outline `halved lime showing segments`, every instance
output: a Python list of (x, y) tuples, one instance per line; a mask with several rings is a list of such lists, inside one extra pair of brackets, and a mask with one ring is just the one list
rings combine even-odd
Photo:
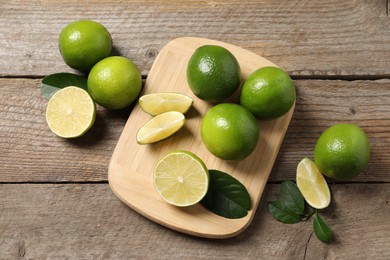
[(158, 161), (154, 169), (153, 182), (156, 189), (164, 201), (176, 206), (183, 207), (193, 205), (197, 203), (206, 195), (209, 185), (209, 179), (210, 181), (209, 173), (203, 161), (196, 155), (188, 151), (177, 150), (169, 153)]
[(60, 90), (55, 93), (48, 103), (46, 111), (46, 120), (48, 125), (52, 132), (61, 137), (66, 138), (73, 138), (81, 136), (87, 132), (91, 128), (95, 121), (96, 115), (96, 107), (94, 102), (88, 92), (78, 87), (70, 86)]

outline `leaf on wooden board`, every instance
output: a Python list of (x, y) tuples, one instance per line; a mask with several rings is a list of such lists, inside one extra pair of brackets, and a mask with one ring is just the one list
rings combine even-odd
[(277, 200), (275, 201), (269, 202), (268, 207), (270, 214), (277, 220), (283, 223), (288, 224), (292, 224), (297, 223), (301, 221), (301, 216), (289, 210), (282, 200)]
[(84, 77), (76, 74), (68, 73), (56, 73), (47, 76), (42, 79), (41, 88), (41, 92), (43, 96), (44, 96), (49, 100), (54, 94), (54, 93), (63, 88), (70, 86), (76, 86), (81, 88), (85, 90), (87, 90), (87, 79)]
[(291, 181), (285, 181), (281, 183), (280, 191), (281, 199), (282, 199), (285, 205), (289, 210), (298, 215), (303, 215), (305, 206), (305, 202), (304, 198), (299, 189), (295, 183)]
[(326, 222), (316, 213), (314, 216), (313, 223), (313, 228), (316, 235), (319, 240), (323, 242), (330, 242), (333, 238), (333, 234)]
[(238, 180), (228, 174), (221, 171), (215, 170), (209, 170), (210, 178), (210, 184), (209, 189), (206, 195), (200, 203), (212, 212), (218, 215), (228, 218), (241, 218), (246, 216), (248, 212), (247, 212), (251, 207), (251, 201), (250, 196), (245, 186), (241, 184)]

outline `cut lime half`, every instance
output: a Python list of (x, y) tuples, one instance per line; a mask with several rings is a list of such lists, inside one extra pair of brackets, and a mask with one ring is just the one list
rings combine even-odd
[(151, 94), (142, 95), (139, 99), (139, 104), (142, 109), (147, 113), (154, 116), (165, 112), (172, 111), (176, 111), (185, 114), (189, 110), (193, 103), (193, 100), (189, 97), (183, 94), (177, 93), (155, 93)]
[(61, 137), (66, 138), (73, 138), (81, 136), (87, 132), (93, 126), (96, 116), (96, 109), (95, 104), (88, 92), (78, 87), (70, 86), (56, 92), (49, 101), (46, 110), (46, 120), (48, 125), (52, 132)]
[(209, 173), (203, 161), (193, 153), (186, 151), (177, 150), (169, 153), (157, 162), (154, 169), (153, 182), (156, 189), (164, 201), (176, 206), (183, 207), (193, 205), (197, 203), (206, 195), (209, 185)]
[(331, 197), (330, 191), (327, 183), (323, 175), (322, 175), (313, 161), (307, 158), (303, 158), (300, 162), (297, 167), (297, 176), (296, 174), (297, 185), (303, 196), (308, 204), (314, 208), (319, 209), (327, 208), (330, 203)]

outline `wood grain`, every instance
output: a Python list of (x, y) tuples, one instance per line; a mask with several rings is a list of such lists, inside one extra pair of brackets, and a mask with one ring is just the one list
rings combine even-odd
[[(109, 160), (131, 110), (118, 111), (112, 112), (99, 107), (94, 127), (83, 138), (72, 140), (64, 140), (53, 135), (47, 127), (44, 116), (47, 103), (46, 99), (40, 94), (39, 85), (41, 80), (0, 78), (0, 119), (0, 182), (82, 182), (107, 181), (107, 172)], [(390, 151), (390, 80), (366, 81), (294, 80), (297, 91), (297, 102), (294, 114), (269, 179), (271, 181), (279, 181), (285, 179), (294, 179), (296, 166), (300, 159), (306, 156), (312, 158), (316, 140), (325, 128), (337, 122), (353, 122), (361, 126), (368, 134), (372, 148), (372, 153), (368, 168), (365, 173), (352, 180), (360, 182), (390, 182), (390, 162), (388, 158)]]
[(40, 80), (22, 79), (0, 79), (2, 86), (0, 90), (0, 150), (2, 155), (0, 159), (0, 182), (52, 182), (95, 181), (107, 180), (108, 161), (113, 151), (116, 142), (131, 110), (111, 112), (99, 107), (95, 124), (88, 133), (81, 138), (68, 140), (59, 138), (52, 133), (46, 124), (45, 113), (47, 101), (40, 93)]
[(294, 178), (297, 163), (304, 157), (313, 158), (316, 141), (325, 129), (336, 123), (353, 123), (359, 125), (367, 133), (371, 146), (371, 155), (368, 166), (363, 173), (351, 181), (389, 181), (387, 173), (390, 169), (388, 156), (390, 152), (390, 89), (389, 80), (366, 81), (339, 81), (321, 80), (319, 81), (296, 81), (297, 92), (297, 102), (294, 114), (280, 151), (279, 155), (274, 167), (274, 175), (271, 174), (270, 179), (275, 180), (286, 178)]
[[(108, 175), (110, 186), (114, 192), (121, 200), (141, 214), (163, 225), (188, 234), (211, 238), (225, 238), (237, 235), (247, 227), (253, 218), (269, 175), (292, 116), (294, 110), (294, 106), (286, 114), (275, 120), (263, 121), (258, 121), (261, 131), (259, 141), (250, 156), (240, 161), (226, 161), (218, 158), (209, 152), (203, 144), (199, 131), (203, 116), (214, 105), (197, 98), (190, 89), (187, 82), (186, 75), (188, 60), (198, 47), (206, 45), (217, 45), (225, 47), (235, 56), (240, 65), (241, 79), (245, 79), (254, 71), (262, 67), (275, 65), (267, 60), (251, 52), (230, 44), (202, 38), (188, 37), (182, 37), (170, 41), (159, 53), (146, 80), (143, 94), (148, 94), (162, 92), (176, 92), (185, 94), (194, 100), (192, 108), (186, 115), (185, 129), (171, 137), (151, 145), (141, 145), (136, 142), (137, 131), (152, 118), (137, 105), (133, 110), (119, 139), (109, 164)], [(252, 206), (245, 217), (237, 219), (226, 219), (209, 212), (199, 205), (183, 208), (173, 207), (160, 198), (154, 187), (152, 179), (154, 165), (165, 155), (173, 150), (186, 150), (198, 155), (209, 169), (216, 169), (228, 173), (242, 183), (247, 189), (252, 201)]]
[[(200, 1), (196, 0), (110, 1), (106, 0), (86, 1), (43, 1), (0, 0), (0, 183), (0, 252), (0, 259), (219, 259), (382, 259), (390, 259), (389, 237), (390, 149), (390, 66), (390, 33), (389, 4), (387, 0), (360, 0), (278, 1), (260, 0)], [(296, 164), (304, 156), (312, 157), (315, 141), (326, 127), (336, 122), (353, 122), (362, 126), (369, 136), (372, 147), (372, 156), (367, 170), (350, 184), (338, 183), (331, 185), (333, 199), (330, 208), (322, 213), (335, 232), (337, 241), (328, 245), (319, 242), (312, 233), (311, 223), (284, 225), (272, 219), (266, 209), (266, 202), (277, 198), (278, 184), (268, 184), (254, 220), (245, 232), (231, 239), (220, 241), (196, 238), (179, 234), (150, 221), (128, 208), (115, 197), (107, 184), (88, 184), (92, 182), (106, 182), (109, 159), (131, 110), (112, 112), (99, 108), (96, 124), (88, 134), (80, 139), (68, 141), (52, 135), (45, 122), (44, 115), (46, 100), (39, 94), (39, 82), (42, 77), (55, 72), (72, 71), (62, 60), (57, 45), (59, 32), (66, 24), (77, 19), (93, 19), (105, 25), (112, 34), (114, 42), (113, 54), (125, 56), (134, 60), (146, 77), (160, 49), (172, 39), (184, 36), (196, 36), (229, 42), (261, 55), (282, 67), (292, 75), (297, 89), (297, 103), (294, 115), (269, 179), (271, 183), (294, 178)], [(26, 182), (67, 183), (62, 185), (50, 184), (22, 184)]]
[(390, 221), (389, 216), (390, 184), (339, 184), (331, 186), (333, 198), (330, 207), (321, 213), (334, 232), (336, 239), (332, 244), (320, 243), (312, 232), (312, 221), (291, 225), (282, 224), (272, 218), (267, 211), (267, 202), (277, 198), (280, 185), (272, 184), (267, 185), (257, 213), (249, 228), (241, 234), (231, 239), (223, 240), (202, 239), (190, 236), (180, 235), (176, 232), (156, 224), (131, 210), (117, 199), (106, 184), (78, 184), (56, 185), (29, 184), (13, 185), (0, 185), (0, 205), (1, 209), (0, 220), (0, 245), (1, 259), (170, 259), (256, 259), (260, 256), (265, 259), (390, 259)]
[(105, 1), (101, 0), (91, 2), (73, 1), (10, 1), (0, 0), (0, 23), (2, 27), (0, 41), (0, 76), (42, 76), (61, 71), (71, 71), (62, 60), (57, 46), (58, 36), (62, 28), (71, 21), (82, 19), (91, 19), (103, 23), (111, 33), (115, 44), (113, 54), (122, 55), (132, 59), (140, 68), (143, 74), (147, 74), (159, 50), (172, 39), (184, 36), (204, 37), (231, 43), (257, 53), (277, 64), (295, 76), (314, 77), (380, 78), (390, 76), (390, 44), (390, 23), (386, 0), (367, 1), (363, 0), (277, 1), (251, 0), (211, 1), (167, 1), (163, 0), (149, 1)]

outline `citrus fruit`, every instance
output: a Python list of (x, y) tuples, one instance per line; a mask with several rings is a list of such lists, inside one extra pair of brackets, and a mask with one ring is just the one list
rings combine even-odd
[(75, 69), (87, 72), (99, 61), (109, 56), (112, 49), (112, 39), (110, 34), (104, 26), (97, 22), (88, 20), (79, 20), (71, 23), (64, 27), (61, 32), (59, 38), (59, 47), (62, 57), (66, 64)]
[(240, 67), (238, 62), (231, 52), (223, 47), (214, 45), (205, 45), (196, 49), (189, 60), (187, 68), (187, 80), (190, 87), (194, 94), (199, 98), (206, 101), (215, 102), (220, 101), (232, 95), (238, 88), (240, 84)]
[(189, 110), (193, 103), (193, 100), (189, 97), (183, 94), (177, 93), (154, 93), (152, 94), (147, 94), (140, 97), (138, 102), (142, 110), (149, 114), (154, 116), (165, 112), (172, 111), (176, 111), (185, 114)]
[(61, 137), (66, 138), (73, 138), (81, 136), (89, 130), (95, 122), (96, 112), (95, 104), (88, 92), (78, 87), (70, 86), (58, 91), (52, 96), (48, 103), (46, 111), (46, 120), (48, 125), (52, 132)]
[(296, 176), (297, 185), (303, 196), (308, 204), (314, 208), (318, 209), (322, 209), (327, 207), (330, 203), (331, 197), (330, 191), (327, 183), (324, 177), (318, 169), (313, 161), (308, 158), (303, 158), (299, 163), (297, 167)]
[(158, 115), (149, 120), (144, 126), (140, 128), (138, 132), (136, 137), (139, 144), (147, 144), (156, 142), (166, 138), (172, 135), (176, 132), (182, 128), (185, 122), (185, 118), (183, 114), (179, 112), (174, 111), (170, 111)]
[(359, 126), (352, 124), (343, 123), (341, 124), (336, 124), (326, 129), (320, 136), (315, 147), (314, 160), (321, 173), (336, 180), (343, 180), (352, 178), (360, 174), (364, 170), (368, 163), (370, 155), (370, 146), (368, 138), (364, 131)]
[(177, 150), (169, 153), (159, 160), (155, 166), (153, 177), (153, 182), (156, 189), (164, 201), (176, 206), (184, 207), (193, 205), (197, 203), (206, 195), (209, 185), (209, 173), (203, 161), (196, 155), (188, 151)]
[(245, 81), (242, 87), (240, 95), (240, 104), (245, 107), (257, 117), (265, 120), (278, 118), (288, 112), (295, 102), (296, 94), (294, 85), (291, 79), (287, 73), (281, 69), (276, 67), (263, 67), (251, 73)]
[(226, 160), (242, 160), (251, 154), (257, 145), (259, 137), (259, 128), (258, 123), (252, 113), (245, 108), (237, 104), (227, 103), (221, 103), (211, 108), (205, 115), (202, 120), (201, 127), (201, 137), (206, 147), (211, 153), (220, 158)]
[(142, 86), (142, 77), (136, 65), (130, 60), (124, 57), (116, 56), (112, 56), (99, 61), (91, 70), (88, 76), (88, 81), (87, 83), (89, 92), (95, 101), (100, 105), (109, 109), (121, 109), (127, 107), (135, 101), (140, 93)]

